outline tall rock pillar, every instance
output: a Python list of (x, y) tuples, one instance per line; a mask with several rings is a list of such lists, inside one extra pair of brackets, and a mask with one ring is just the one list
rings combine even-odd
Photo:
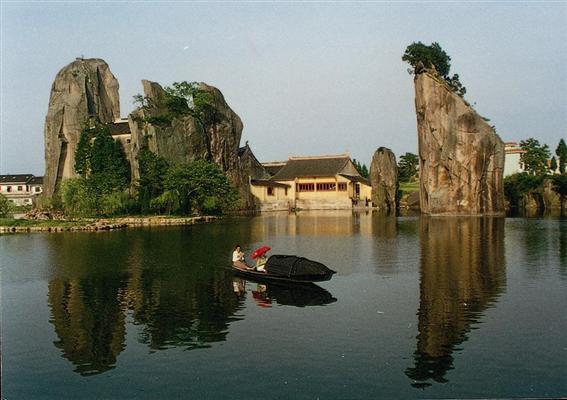
[(430, 72), (424, 72), (416, 75), (414, 80), (419, 146), (420, 170), (420, 204), (422, 213), (433, 215), (500, 215), (504, 213), (503, 177), (504, 157), (504, 144), (493, 128), (462, 99), (447, 86), (442, 79)]
[(75, 161), (75, 153), (82, 129), (88, 117), (98, 117), (102, 123), (112, 122), (120, 116), (120, 110), (118, 90), (119, 86), (118, 82), (111, 72), (106, 62), (101, 59), (85, 59), (79, 58), (59, 71), (52, 86), (50, 96), (44, 131), (45, 147), (45, 166), (44, 191), (47, 196), (51, 196), (54, 192), (57, 184), (63, 179), (75, 177), (74, 165)]
[(396, 160), (394, 153), (390, 149), (383, 147), (379, 147), (375, 152), (372, 159), (369, 174), (372, 190), (371, 195), (372, 201), (377, 208), (391, 211), (395, 211), (397, 207), (398, 175)]

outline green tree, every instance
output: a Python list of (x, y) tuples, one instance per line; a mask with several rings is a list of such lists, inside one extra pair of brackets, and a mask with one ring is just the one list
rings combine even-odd
[(418, 169), (419, 159), (417, 155), (409, 152), (407, 152), (401, 156), (398, 162), (398, 177), (399, 181), (403, 182), (407, 182), (411, 180), (417, 173)]
[(419, 73), (419, 68), (422, 67), (429, 68), (434, 67), (438, 74), (442, 77), (447, 77), (449, 73), (451, 57), (442, 49), (439, 43), (435, 42), (428, 46), (420, 42), (414, 42), (406, 48), (404, 55), (402, 56), (402, 60), (410, 64), (414, 69), (414, 73)]
[[(63, 209), (68, 213), (74, 215), (85, 215), (110, 214), (115, 213), (118, 208), (116, 204), (116, 199), (123, 199), (124, 196), (120, 195), (127, 187), (129, 182), (129, 169), (120, 144), (112, 138), (108, 126), (92, 119), (84, 125), (75, 155), (75, 170), (81, 178), (74, 180), (64, 181), (60, 189)], [(112, 205), (111, 209), (104, 209), (108, 205)]]
[(524, 141), (520, 141), (520, 148), (525, 151), (520, 157), (522, 163), (525, 171), (532, 175), (545, 175), (548, 169), (547, 162), (550, 156), (550, 152), (547, 145), (541, 145), (537, 139), (531, 138)]
[(152, 152), (145, 145), (138, 153), (137, 157), (139, 168), (140, 177), (138, 181), (138, 200), (142, 213), (150, 212), (152, 199), (159, 197), (163, 192), (165, 179), (168, 169), (168, 163), (164, 158)]
[(553, 175), (552, 180), (554, 191), (560, 196), (561, 206), (562, 211), (564, 209), (564, 205), (565, 199), (567, 196), (567, 174), (564, 173), (562, 174)]
[(9, 214), (12, 209), (12, 204), (4, 195), (0, 194), (0, 217), (4, 218), (5, 217)]
[(213, 98), (211, 93), (202, 90), (198, 82), (184, 82), (174, 82), (171, 87), (166, 87), (165, 90), (168, 98), (167, 102), (176, 103), (180, 103), (180, 101), (175, 99), (182, 99), (187, 107), (187, 111), (201, 122), (205, 126), (220, 121), (220, 116), (213, 104)]
[(429, 46), (419, 42), (414, 42), (407, 47), (402, 57), (402, 61), (409, 63), (414, 69), (409, 72), (416, 75), (422, 72), (423, 69), (429, 69), (434, 68), (439, 76), (442, 78), (455, 93), (462, 97), (466, 94), (466, 89), (460, 81), (459, 75), (455, 74), (451, 77), (449, 74), (451, 66), (450, 62), (451, 58), (441, 47), (438, 42), (434, 42)]
[(221, 213), (233, 207), (238, 202), (238, 193), (217, 165), (203, 160), (199, 160), (186, 164), (177, 165), (169, 169), (165, 180), (164, 191), (153, 203), (154, 206), (162, 206), (166, 212), (177, 212), (182, 214), (201, 213)]
[(555, 156), (553, 156), (550, 161), (549, 168), (550, 172), (554, 173), (557, 169), (558, 164), (556, 159)]
[(193, 116), (204, 126), (218, 122), (222, 119), (220, 114), (214, 105), (214, 99), (211, 93), (202, 90), (199, 83), (182, 81), (184, 82), (175, 82), (170, 86), (164, 87), (165, 95), (157, 104), (150, 99), (140, 94), (133, 96), (133, 103), (142, 109), (148, 110), (150, 115), (146, 118), (147, 122), (158, 125), (170, 125), (173, 119), (189, 115)]
[(504, 192), (505, 196), (512, 206), (517, 206), (522, 197), (529, 192), (538, 188), (542, 183), (545, 175), (530, 175), (525, 172), (523, 173), (518, 173), (510, 175), (504, 178)]
[(559, 170), (561, 174), (565, 173), (567, 168), (566, 169), (567, 163), (567, 144), (566, 144), (564, 139), (562, 138), (559, 142), (559, 143), (555, 151), (556, 156), (558, 157), (559, 163)]
[(360, 162), (355, 159), (352, 159), (353, 164), (360, 175), (366, 178), (370, 177), (369, 176), (369, 172), (367, 167), (365, 164), (361, 164)]
[(362, 164), (361, 169), (361, 175), (365, 178), (369, 178), (369, 171), (366, 165), (367, 164)]

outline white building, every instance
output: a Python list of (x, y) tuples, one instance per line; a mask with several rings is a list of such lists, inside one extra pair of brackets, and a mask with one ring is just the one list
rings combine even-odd
[(505, 142), (505, 154), (504, 177), (517, 173), (524, 172), (524, 169), (521, 160), (521, 154), (525, 153), (525, 151), (521, 149), (517, 142)]
[(0, 175), (0, 193), (10, 201), (19, 206), (32, 205), (34, 204), (35, 198), (43, 192), (43, 177), (37, 177), (31, 174), (18, 174), (14, 175)]

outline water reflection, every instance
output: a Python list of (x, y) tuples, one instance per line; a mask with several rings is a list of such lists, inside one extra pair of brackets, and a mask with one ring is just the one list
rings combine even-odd
[(431, 385), (431, 381), (442, 383), (447, 382), (446, 373), (453, 368), (453, 353), (461, 343), (465, 341), (474, 324), (478, 324), (486, 309), (490, 308), (505, 288), (504, 229), (504, 218), (431, 218), (423, 217), (420, 224), (421, 260), (420, 295), (420, 304), (418, 312), (418, 324), (417, 349), (414, 354), (414, 366), (405, 371), (406, 375), (414, 381), (413, 386), (421, 388)]
[[(86, 375), (101, 373), (113, 368), (119, 355), (125, 346), (126, 317), (130, 315), (134, 324), (140, 325), (138, 340), (152, 351), (175, 347), (190, 349), (208, 347), (212, 343), (226, 340), (229, 323), (242, 317), (236, 314), (243, 306), (244, 299), (234, 296), (231, 273), (221, 268), (232, 246), (215, 227), (200, 233), (198, 241), (190, 229), (171, 231), (164, 235), (137, 232), (135, 240), (130, 240), (127, 232), (107, 234), (105, 238), (98, 236), (95, 241), (88, 235), (63, 235), (56, 239), (59, 251), (52, 254), (56, 272), (48, 285), (48, 301), (51, 311), (51, 318), (58, 340), (53, 344), (62, 350), (62, 356), (75, 365), (75, 372)], [(201, 251), (204, 244), (215, 247), (220, 251), (211, 253)], [(247, 236), (239, 232), (239, 236), (247, 240)]]
[[(273, 303), (281, 305), (298, 307), (317, 306), (323, 306), (337, 301), (330, 292), (315, 284), (285, 284), (266, 282), (254, 282), (250, 282), (252, 288), (251, 293), (253, 299), (258, 306), (263, 307), (271, 307)], [(240, 297), (244, 297), (246, 293), (246, 281), (241, 278), (235, 277), (233, 281), (234, 292)]]
[(124, 349), (125, 329), (125, 316), (120, 297), (121, 287), (113, 280), (100, 277), (89, 279), (52, 280), (49, 284), (48, 300), (51, 307), (52, 317), (50, 322), (55, 326), (55, 331), (59, 340), (53, 343), (62, 351), (63, 356), (76, 366), (75, 372), (84, 375), (90, 375), (106, 371), (114, 367), (118, 355)]

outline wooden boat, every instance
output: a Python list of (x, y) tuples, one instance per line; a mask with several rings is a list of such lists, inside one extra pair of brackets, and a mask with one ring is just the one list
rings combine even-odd
[(232, 270), (241, 276), (251, 278), (255, 280), (274, 281), (297, 283), (303, 283), (320, 282), (330, 280), (335, 272), (324, 265), (324, 264), (301, 257), (284, 255), (273, 255), (268, 258), (265, 267), (268, 272), (260, 272), (253, 269), (243, 269), (232, 266)]

